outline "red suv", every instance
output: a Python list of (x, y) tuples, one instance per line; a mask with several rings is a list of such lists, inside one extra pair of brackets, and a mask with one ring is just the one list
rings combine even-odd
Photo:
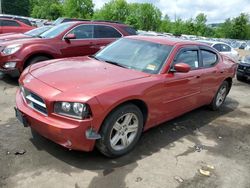
[(9, 74), (12, 76), (19, 76), (22, 71), (28, 66), (35, 63), (46, 60), (51, 59), (68, 57), (90, 55), (95, 53), (108, 44), (123, 36), (132, 35), (136, 34), (136, 31), (132, 28), (124, 24), (111, 22), (97, 21), (82, 21), (80, 22), (69, 22), (60, 24), (45, 32), (36, 38), (17, 40), (8, 41), (0, 43), (0, 72)]
[(4, 18), (0, 18), (0, 34), (5, 33), (9, 33), (13, 32), (18, 33), (23, 33), (28, 31), (32, 29), (33, 29), (35, 28), (31, 26), (17, 20), (10, 19)]

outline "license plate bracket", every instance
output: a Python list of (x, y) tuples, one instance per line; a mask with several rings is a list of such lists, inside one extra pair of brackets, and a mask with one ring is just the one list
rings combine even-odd
[(19, 121), (24, 127), (28, 127), (28, 123), (27, 120), (20, 111), (16, 108), (13, 109), (15, 109), (15, 113), (16, 117)]

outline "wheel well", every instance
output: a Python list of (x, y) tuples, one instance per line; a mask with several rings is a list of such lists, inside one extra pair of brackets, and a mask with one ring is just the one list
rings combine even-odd
[(26, 68), (29, 61), (32, 59), (36, 57), (42, 56), (46, 57), (50, 59), (54, 59), (52, 58), (54, 57), (49, 54), (43, 53), (38, 53), (34, 54), (29, 57), (28, 58), (25, 62), (23, 67)]
[(145, 125), (148, 115), (148, 108), (145, 102), (141, 100), (137, 99), (132, 99), (134, 100), (129, 100), (122, 103), (117, 106), (111, 110), (111, 112), (110, 111), (105, 119), (107, 118), (110, 113), (120, 107), (121, 106), (128, 104), (133, 104), (138, 107), (141, 111), (143, 115), (143, 126)]
[(229, 85), (229, 88), (228, 92), (229, 92), (232, 86), (232, 79), (233, 78), (229, 77), (223, 81), (227, 81)]

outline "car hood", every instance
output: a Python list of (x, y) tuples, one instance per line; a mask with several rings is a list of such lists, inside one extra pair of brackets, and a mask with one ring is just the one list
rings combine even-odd
[(48, 40), (50, 39), (35, 38), (18, 38), (13, 40), (8, 40), (1, 42), (1, 46), (6, 46), (16, 44), (24, 44), (22, 45), (27, 44), (31, 44), (29, 43), (34, 44), (44, 42), (45, 39), (47, 43), (47, 39)]
[(17, 33), (13, 34), (5, 35), (1, 36), (0, 34), (0, 42), (11, 40), (13, 40), (25, 38), (29, 38), (32, 36), (25, 35), (21, 33)]
[(129, 69), (123, 68), (118, 66), (95, 60), (86, 56), (84, 57), (79, 57), (48, 61), (33, 65), (30, 67), (29, 72), (31, 75), (44, 83), (54, 88), (63, 92), (70, 91), (76, 91), (87, 92), (89, 93), (93, 91), (100, 90), (115, 84), (129, 81), (146, 77), (151, 75), (145, 73)]

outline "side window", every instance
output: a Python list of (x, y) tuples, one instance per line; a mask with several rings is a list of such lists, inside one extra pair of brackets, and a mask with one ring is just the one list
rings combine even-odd
[(137, 35), (137, 32), (134, 28), (125, 26), (125, 27), (122, 28), (130, 35)]
[(8, 20), (1, 20), (1, 26), (15, 26), (16, 27), (20, 26), (16, 21)]
[(216, 44), (212, 47), (214, 48), (220, 52), (221, 50), (221, 44)]
[(231, 51), (231, 47), (227, 45), (223, 44), (221, 44), (221, 51), (224, 52), (230, 52)]
[(109, 26), (97, 25), (95, 25), (94, 28), (94, 38), (120, 38), (122, 35), (115, 29)]
[(77, 40), (78, 39), (84, 39), (93, 38), (93, 26), (91, 25), (82, 25), (78, 26), (71, 31), (70, 30), (70, 34), (75, 34)]
[(217, 62), (218, 58), (216, 54), (210, 51), (205, 50), (201, 50), (203, 65), (203, 67), (210, 67), (214, 66)]
[(195, 69), (199, 67), (198, 54), (198, 50), (186, 50), (188, 51), (184, 51), (180, 53), (179, 53), (175, 61), (175, 63), (184, 63), (188, 64), (191, 68), (191, 69)]

